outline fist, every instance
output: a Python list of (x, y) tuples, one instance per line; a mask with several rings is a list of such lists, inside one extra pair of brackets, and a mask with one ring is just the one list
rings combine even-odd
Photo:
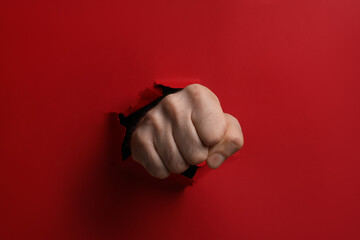
[(205, 87), (198, 84), (193, 84), (176, 93), (171, 94), (162, 99), (161, 102), (152, 109), (141, 119), (131, 137), (131, 150), (133, 159), (142, 165), (152, 176), (163, 179), (167, 177), (172, 173), (182, 173), (191, 165), (196, 165), (205, 161), (210, 168), (217, 168), (230, 156), (242, 148), (244, 141), (242, 131), (239, 122), (235, 117), (223, 112), (219, 101), (215, 94)]

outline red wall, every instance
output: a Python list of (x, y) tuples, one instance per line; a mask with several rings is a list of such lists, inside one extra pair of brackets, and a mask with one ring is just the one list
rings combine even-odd
[[(211, 1), (205, 0), (63, 1), (2, 1), (0, 5), (0, 219), (0, 239), (281, 239), (360, 239), (360, 153), (359, 149), (360, 119), (360, 2), (356, 0), (328, 1), (313, 0), (299, 1), (271, 0)], [(218, 95), (224, 110), (236, 116), (243, 127), (245, 142), (244, 148), (217, 170), (210, 171), (196, 185), (182, 189), (172, 182), (153, 179), (142, 169), (132, 169), (109, 163), (118, 156), (118, 141), (114, 135), (115, 124), (109, 118), (108, 112), (123, 110), (136, 99), (138, 92), (151, 85), (153, 80), (160, 77), (197, 77)]]

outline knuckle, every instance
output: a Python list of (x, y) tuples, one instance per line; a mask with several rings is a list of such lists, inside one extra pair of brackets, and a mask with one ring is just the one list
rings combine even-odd
[(194, 102), (199, 103), (207, 103), (209, 98), (213, 98), (217, 99), (216, 95), (209, 89), (206, 87), (202, 85), (198, 84), (192, 84), (188, 86), (185, 89), (186, 92)]
[(169, 169), (170, 171), (174, 173), (179, 174), (183, 172), (187, 169), (187, 165), (182, 161), (176, 160), (177, 161), (173, 161), (173, 163), (171, 165), (171, 169)]
[(232, 144), (232, 145), (237, 152), (239, 150), (243, 147), (244, 143), (244, 139), (242, 135), (242, 134), (238, 135), (234, 135), (229, 138), (228, 142)]
[(214, 135), (212, 139), (211, 140), (211, 146), (213, 146), (219, 143), (223, 140), (226, 130), (224, 131), (219, 131), (218, 134)]
[(242, 132), (241, 127), (238, 120), (235, 117), (228, 114), (227, 115), (231, 121), (233, 121), (234, 126), (238, 126), (232, 129), (234, 129), (230, 135), (229, 133), (228, 140), (232, 145), (233, 145), (236, 150), (240, 150), (243, 147), (244, 143), (244, 138)]
[(207, 142), (205, 142), (207, 146), (213, 146), (221, 142), (223, 139), (226, 133), (227, 129), (226, 123), (221, 121), (218, 122), (218, 123), (213, 126), (217, 126), (216, 127), (210, 135), (208, 135), (208, 137), (205, 141)]
[(170, 172), (177, 173), (181, 173), (186, 170), (186, 164), (182, 158), (175, 150), (170, 147), (168, 147), (162, 151), (162, 159), (164, 160), (165, 164)]
[(205, 161), (206, 161), (208, 155), (208, 151), (206, 150), (196, 150), (191, 153), (189, 158), (188, 159), (188, 163), (192, 165), (196, 165), (201, 163)]
[(185, 89), (189, 96), (196, 102), (203, 101), (204, 97), (205, 99), (207, 94), (207, 89), (203, 86), (199, 84), (194, 84), (187, 86)]
[(148, 146), (152, 141), (150, 140), (152, 139), (151, 134), (147, 127), (146, 127), (140, 126), (142, 127), (139, 127), (132, 133), (130, 141), (130, 146), (133, 146), (139, 148), (139, 147), (144, 148)]
[(146, 170), (154, 177), (161, 179), (167, 178), (169, 176), (169, 172), (163, 167), (159, 165), (161, 164), (156, 164), (155, 161), (153, 161), (149, 159), (150, 160), (146, 162), (145, 165)]
[(155, 171), (153, 176), (159, 179), (163, 179), (167, 178), (170, 174), (169, 172), (161, 169), (159, 169)]
[(207, 91), (206, 90), (207, 88), (199, 84), (190, 84), (192, 85), (188, 85), (185, 89), (190, 95), (196, 95), (200, 93), (201, 92)]
[(179, 102), (176, 96), (173, 95), (175, 94), (171, 94), (167, 96), (161, 101), (161, 104), (163, 108), (166, 113), (172, 116), (177, 116), (180, 114), (179, 103)]
[(157, 131), (161, 130), (163, 128), (162, 119), (159, 115), (159, 113), (154, 109), (146, 113), (146, 114), (143, 119), (143, 121), (139, 124), (142, 125), (146, 125), (154, 127)]
[(139, 143), (141, 138), (140, 135), (139, 130), (137, 129), (132, 133), (131, 138), (131, 145), (134, 145)]
[(150, 111), (146, 113), (143, 120), (144, 120), (144, 122), (152, 124), (153, 123), (157, 122), (158, 120), (156, 114), (155, 115), (154, 110), (150, 110)]
[(130, 146), (132, 155), (134, 160), (135, 160), (138, 162), (140, 161), (140, 157), (141, 153), (142, 152), (146, 149), (146, 145), (145, 134), (141, 133), (142, 132), (138, 129), (136, 129), (132, 134), (130, 141)]

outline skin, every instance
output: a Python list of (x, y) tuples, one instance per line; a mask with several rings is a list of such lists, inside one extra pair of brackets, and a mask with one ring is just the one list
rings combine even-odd
[(131, 138), (131, 146), (132, 156), (134, 160), (142, 165), (151, 175), (157, 178), (163, 179), (167, 177), (172, 173), (182, 173), (191, 165), (199, 164), (205, 161), (210, 168), (218, 168), (228, 158), (243, 147), (244, 141), (241, 127), (237, 119), (229, 114), (223, 112), (219, 101), (215, 94), (207, 88), (199, 84), (193, 84), (176, 93), (168, 95), (155, 107), (144, 116), (139, 123)]

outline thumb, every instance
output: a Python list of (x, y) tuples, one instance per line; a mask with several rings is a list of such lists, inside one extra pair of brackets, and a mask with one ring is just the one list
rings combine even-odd
[(210, 148), (207, 160), (207, 165), (211, 168), (217, 168), (228, 158), (233, 154), (242, 148), (244, 141), (242, 132), (241, 127), (237, 119), (230, 114), (224, 113), (225, 118), (227, 123), (227, 130), (225, 135), (223, 139), (219, 143), (215, 145)]

